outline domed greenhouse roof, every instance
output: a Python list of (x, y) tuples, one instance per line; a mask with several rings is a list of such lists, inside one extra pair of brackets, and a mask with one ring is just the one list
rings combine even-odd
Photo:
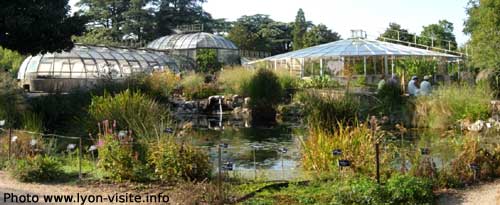
[(224, 37), (208, 33), (202, 32), (198, 33), (177, 34), (165, 36), (157, 39), (148, 44), (147, 48), (158, 50), (172, 50), (195, 49), (205, 48), (212, 49), (226, 49), (235, 50), (239, 48), (232, 42)]

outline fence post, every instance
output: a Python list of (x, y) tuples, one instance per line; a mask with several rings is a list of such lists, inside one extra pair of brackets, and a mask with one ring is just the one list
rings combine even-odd
[(218, 182), (219, 200), (219, 204), (223, 204), (223, 203), (222, 194), (223, 196), (222, 189), (222, 169), (221, 171), (222, 165), (221, 167), (222, 161), (221, 151), (221, 147), (219, 144), (218, 149)]
[(8, 160), (12, 159), (11, 158), (11, 152), (12, 136), (12, 128), (9, 127), (9, 133), (8, 148)]
[(378, 141), (375, 145), (376, 149), (376, 175), (377, 183), (380, 184), (380, 152), (379, 145)]
[(82, 149), (83, 151), (82, 147), (83, 149), (82, 142), (82, 137), (79, 137), (79, 179), (81, 182), (82, 178)]

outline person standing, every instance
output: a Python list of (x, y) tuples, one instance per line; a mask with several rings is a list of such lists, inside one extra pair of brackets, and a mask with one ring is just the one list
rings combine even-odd
[(430, 82), (429, 83), (430, 77), (431, 76), (424, 76), (424, 78), (422, 82), (420, 84), (420, 95), (430, 95), (432, 91), (432, 86)]
[(416, 76), (412, 76), (412, 77), (408, 84), (408, 92), (410, 96), (417, 96), (419, 91), (418, 86), (417, 88), (418, 82), (418, 77)]

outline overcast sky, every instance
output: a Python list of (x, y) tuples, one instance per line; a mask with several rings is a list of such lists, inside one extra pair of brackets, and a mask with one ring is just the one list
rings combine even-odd
[[(208, 0), (208, 2), (203, 4), (204, 10), (208, 12), (215, 18), (224, 18), (228, 20), (235, 20), (243, 15), (266, 14), (276, 21), (290, 22), (294, 21), (297, 12), (299, 8), (303, 8), (307, 20), (316, 24), (323, 23), (331, 29), (341, 34), (343, 38), (350, 37), (350, 29), (364, 29), (372, 39), (377, 36), (387, 28), (390, 22), (396, 22), (413, 33), (420, 33), (424, 25), (436, 23), (441, 19), (446, 19), (454, 24), (454, 31), (458, 43), (462, 44), (467, 41), (469, 37), (462, 33), (463, 23), (466, 18), (465, 8), (467, 5), (468, 0)], [(72, 6), (79, 0), (70, 0)]]

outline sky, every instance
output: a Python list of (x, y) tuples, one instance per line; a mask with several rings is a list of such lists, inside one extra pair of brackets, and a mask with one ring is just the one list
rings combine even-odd
[[(324, 24), (332, 30), (339, 33), (344, 38), (351, 37), (350, 30), (355, 29), (361, 29), (366, 31), (369, 38), (374, 38), (384, 31), (388, 26), (391, 21), (399, 24), (410, 32), (419, 34), (422, 30), (423, 26), (436, 23), (440, 20), (445, 19), (454, 24), (454, 31), (458, 44), (463, 44), (470, 38), (462, 32), (463, 28), (463, 23), (467, 16), (465, 10), (468, 0), (208, 0), (203, 5), (204, 10), (211, 14), (213, 18), (223, 18), (233, 21), (243, 15), (266, 14), (276, 21), (289, 22), (293, 22), (299, 8), (304, 9), (306, 20), (311, 21), (315, 24)], [(70, 5), (74, 5), (78, 0), (70, 0)]]

